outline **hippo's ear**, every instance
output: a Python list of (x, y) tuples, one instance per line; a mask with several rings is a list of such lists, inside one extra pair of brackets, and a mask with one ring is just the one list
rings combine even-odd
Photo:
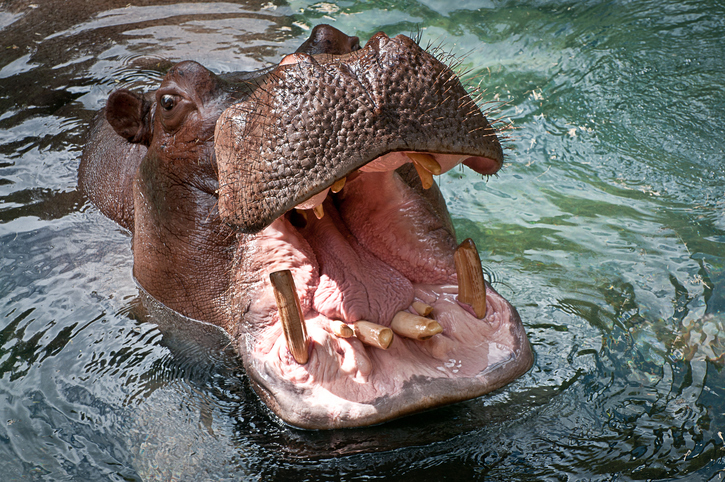
[(130, 91), (126, 89), (115, 90), (109, 97), (106, 106), (106, 118), (115, 131), (130, 142), (135, 143), (141, 143), (148, 146), (150, 142), (151, 132), (151, 121), (149, 113), (152, 103), (139, 94)]

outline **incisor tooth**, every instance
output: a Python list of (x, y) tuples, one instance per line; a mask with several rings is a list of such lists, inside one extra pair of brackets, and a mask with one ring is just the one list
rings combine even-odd
[(436, 160), (434, 156), (425, 153), (421, 153), (409, 152), (407, 155), (411, 160), (423, 167), (431, 173), (435, 175), (440, 175), (442, 170), (441, 166)]
[(332, 331), (336, 336), (344, 338), (348, 338), (352, 337), (354, 333), (352, 328), (342, 321), (338, 320), (331, 320), (330, 325)]
[(434, 183), (433, 176), (429, 171), (416, 162), (412, 162), (420, 178), (422, 186), (426, 190), (430, 188)]
[(324, 211), (323, 206), (321, 203), (313, 208), (313, 211), (317, 219), (322, 219), (324, 216)]
[(388, 327), (362, 320), (353, 324), (355, 336), (363, 343), (383, 349), (388, 349), (393, 340), (394, 336), (393, 331)]
[(390, 327), (395, 334), (405, 337), (422, 341), (426, 340), (443, 331), (442, 327), (437, 321), (419, 316), (405, 311), (400, 311), (394, 316)]
[(425, 317), (429, 315), (433, 310), (433, 307), (427, 304), (420, 301), (414, 301), (411, 306), (412, 306), (415, 311), (421, 316)]
[(334, 182), (330, 189), (333, 193), (337, 193), (342, 190), (344, 186), (346, 181), (346, 177), (344, 177)]
[(292, 275), (289, 270), (283, 270), (274, 272), (269, 275), (283, 328), (288, 348), (296, 361), (300, 364), (306, 364), (308, 360), (308, 340), (304, 318)]
[(461, 243), (457, 248), (454, 254), (454, 258), (458, 281), (458, 297), (459, 301), (471, 305), (477, 317), (482, 320), (486, 313), (486, 297), (485, 284), (480, 260), (477, 249), (474, 242), (469, 238)]

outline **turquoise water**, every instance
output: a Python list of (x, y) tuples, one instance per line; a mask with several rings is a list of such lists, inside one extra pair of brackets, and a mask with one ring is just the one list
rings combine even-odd
[[(0, 5), (0, 465), (4, 480), (624, 480), (654, 479), (719, 480), (725, 469), (725, 169), (725, 5), (721, 2), (500, 2), (490, 1), (154, 3), (124, 0), (97, 5), (75, 0)], [(420, 33), (423, 45), (439, 46), (459, 59), (468, 83), (485, 91), (484, 101), (498, 102), (502, 126), (509, 125), (505, 167), (496, 178), (484, 179), (468, 170), (450, 172), (438, 178), (460, 237), (474, 237), (489, 277), (520, 312), (537, 356), (529, 374), (490, 396), (363, 430), (304, 433), (281, 425), (257, 402), (234, 356), (215, 332), (190, 334), (169, 315), (149, 308), (131, 277), (130, 237), (76, 194), (76, 171), (87, 125), (110, 91), (121, 85), (147, 90), (158, 82), (167, 63), (191, 58), (218, 72), (264, 68), (296, 48), (317, 23), (329, 23), (364, 40), (380, 29), (390, 35)]]

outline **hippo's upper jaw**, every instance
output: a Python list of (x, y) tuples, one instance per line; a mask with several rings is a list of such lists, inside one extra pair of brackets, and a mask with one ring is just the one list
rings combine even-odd
[[(483, 174), (492, 174), (501, 167), (503, 156), (496, 134), (450, 69), (407, 38), (376, 34), (363, 49), (339, 56), (289, 55), (246, 101), (229, 107), (217, 121), (215, 147), (219, 176), (219, 211), (223, 220), (239, 231), (231, 291), (237, 332), (232, 334), (257, 392), (281, 419), (295, 426), (314, 429), (365, 426), (410, 413), (479, 396), (502, 386), (524, 373), (532, 364), (532, 354), (519, 318), (512, 306), (486, 284), (486, 303), (482, 305), (481, 271), (476, 251), (467, 245), (454, 255), (457, 243), (443, 200), (431, 178), (462, 163)], [(274, 289), (270, 276), (283, 286), (286, 269), (291, 273), (305, 327), (288, 348), (281, 318), (295, 318), (294, 293)], [(375, 323), (377, 334), (369, 334), (363, 321)], [(407, 317), (414, 326), (407, 332), (401, 319)], [(415, 329), (423, 329), (422, 340), (415, 339)], [(397, 334), (389, 341), (391, 322)]]

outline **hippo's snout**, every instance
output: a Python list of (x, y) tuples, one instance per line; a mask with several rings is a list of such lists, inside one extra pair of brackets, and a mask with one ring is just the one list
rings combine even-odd
[(247, 99), (226, 109), (217, 122), (215, 147), (220, 177), (220, 215), (243, 232), (258, 232), (288, 210), (327, 188), (337, 181), (374, 160), (387, 169), (394, 169), (407, 161), (401, 152), (428, 152), (445, 159), (444, 172), (462, 161), (478, 172), (491, 175), (501, 167), (503, 159), (502, 149), (494, 130), (462, 86), (454, 72), (407, 37), (401, 35), (391, 39), (381, 32), (370, 39), (364, 48), (342, 56), (318, 56), (295, 54), (293, 64), (286, 58), (261, 87)]

